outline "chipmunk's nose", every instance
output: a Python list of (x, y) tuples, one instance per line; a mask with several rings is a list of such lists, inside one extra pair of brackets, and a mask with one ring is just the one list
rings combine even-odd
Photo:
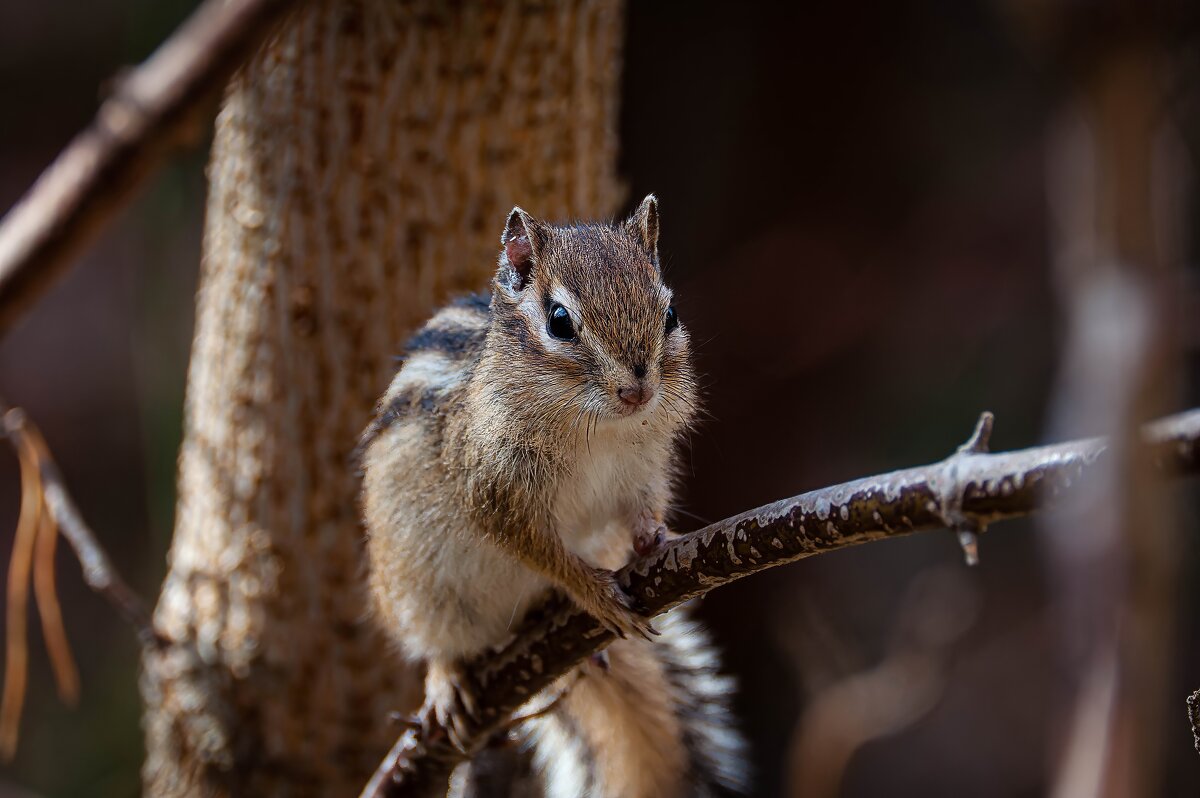
[(616, 392), (618, 397), (622, 403), (632, 409), (640, 407), (648, 402), (652, 394), (643, 381), (639, 379), (635, 384), (619, 387)]

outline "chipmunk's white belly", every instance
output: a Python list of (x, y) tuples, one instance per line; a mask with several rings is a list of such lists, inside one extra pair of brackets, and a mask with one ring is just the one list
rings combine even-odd
[(593, 566), (615, 569), (622, 567), (631, 555), (631, 522), (639, 509), (637, 498), (649, 481), (662, 473), (663, 465), (657, 450), (646, 450), (634, 443), (615, 436), (596, 437), (588, 448), (583, 449), (570, 475), (564, 479), (554, 505), (554, 514), (558, 530), (567, 548)]

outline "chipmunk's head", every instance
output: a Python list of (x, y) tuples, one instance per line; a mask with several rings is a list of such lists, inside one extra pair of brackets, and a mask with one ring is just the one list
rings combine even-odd
[(628, 220), (612, 225), (599, 224), (555, 226), (538, 221), (517, 207), (511, 213), (501, 240), (503, 250), (494, 284), (492, 340), (503, 350), (522, 383), (534, 384), (539, 398), (577, 418), (605, 420), (664, 418), (687, 424), (694, 410), (696, 388), (690, 361), (688, 336), (672, 304), (672, 292), (662, 282), (657, 247), (659, 224), (657, 200), (650, 194)]

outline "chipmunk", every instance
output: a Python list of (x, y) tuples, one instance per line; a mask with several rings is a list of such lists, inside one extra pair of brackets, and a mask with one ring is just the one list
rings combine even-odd
[(647, 798), (736, 792), (742, 784), (741, 745), (727, 705), (732, 683), (717, 673), (717, 659), (705, 634), (683, 607), (659, 618), (660, 637), (614, 581), (614, 571), (662, 542), (671, 499), (678, 439), (694, 420), (698, 399), (687, 334), (661, 276), (657, 247), (659, 227), (657, 200), (650, 194), (627, 222), (552, 226), (515, 207), (507, 219), (491, 292), (456, 300), (436, 314), (408, 343), (406, 357), (363, 437), (363, 509), (368, 533), (369, 587), (377, 617), (408, 657), (427, 663), (424, 721), (441, 723), (460, 747), (464, 718), (477, 710), (459, 675), (462, 661), (505, 640), (530, 606), (549, 588), (558, 589), (617, 635), (602, 666), (592, 663), (552, 710), (523, 726), (549, 796)]

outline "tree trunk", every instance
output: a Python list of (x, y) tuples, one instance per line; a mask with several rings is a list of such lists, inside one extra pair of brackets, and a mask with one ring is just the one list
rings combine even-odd
[(147, 794), (355, 795), (397, 734), (385, 714), (414, 704), (420, 686), (365, 619), (358, 485), (351, 454), (407, 332), (451, 293), (482, 287), (493, 269), (505, 214), (514, 203), (551, 218), (613, 214), (622, 196), (615, 174), (617, 100), (622, 19), (621, 0), (492, 3), (377, 0), (320, 0), (304, 7), (232, 82), (216, 126), (195, 340), (189, 378), (175, 535), (155, 621), (170, 643), (146, 656), (142, 681), (147, 749), (144, 777)]

